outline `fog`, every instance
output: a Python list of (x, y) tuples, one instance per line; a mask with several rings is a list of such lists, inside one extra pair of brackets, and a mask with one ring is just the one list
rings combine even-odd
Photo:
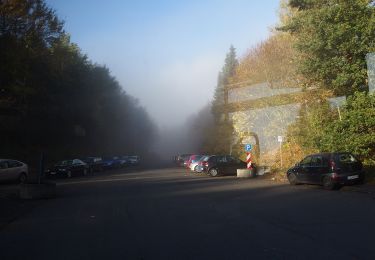
[(178, 154), (191, 153), (202, 154), (202, 144), (204, 136), (205, 131), (213, 126), (213, 118), (211, 112), (211, 107), (209, 103), (200, 110), (186, 119), (183, 124), (176, 126), (172, 126), (161, 128), (154, 149), (157, 154), (163, 159), (167, 160)]
[(276, 10), (280, 1), (274, 0), (263, 3), (238, 0), (234, 1), (156, 1), (112, 1), (108, 2), (92, 1), (88, 7), (86, 1), (60, 1), (48, 0), (47, 2), (65, 22), (65, 27), (74, 42), (96, 63), (105, 64), (127, 93), (137, 98), (163, 132), (181, 127), (188, 117), (196, 113), (211, 100), (216, 83), (218, 73), (223, 65), (226, 53), (232, 43), (236, 47), (239, 54), (243, 53), (252, 45), (267, 37), (270, 28), (277, 20)]
[[(229, 2), (212, 0), (206, 1), (129, 1), (115, 0), (108, 2), (96, 0), (88, 2), (83, 0), (71, 1), (41, 0), (18, 6), (22, 11), (5, 7), (1, 17), (5, 25), (0, 37), (3, 58), (1, 76), (1, 135), (7, 138), (0, 151), (3, 156), (26, 160), (38, 157), (43, 153), (49, 161), (90, 156), (121, 156), (135, 154), (150, 158), (157, 155), (165, 159), (181, 153), (201, 153), (204, 135), (212, 125), (211, 104), (218, 77), (230, 46), (234, 45), (240, 57), (251, 46), (269, 36), (269, 28), (277, 21), (278, 0), (273, 0), (263, 4), (239, 0)], [(35, 39), (28, 38), (30, 34), (35, 35)]]
[[(201, 57), (196, 60), (190, 61), (181, 61), (173, 65), (167, 67), (157, 72), (151, 70), (148, 74), (148, 77), (142, 78), (133, 78), (131, 84), (127, 82), (127, 85), (139, 85), (140, 89), (130, 90), (128, 92), (137, 97), (145, 107), (161, 130), (166, 129), (177, 129), (183, 126), (188, 118), (198, 112), (204, 106), (211, 101), (216, 83), (218, 72), (221, 68), (225, 56), (225, 52), (221, 57)], [(147, 86), (147, 91), (142, 86)]]

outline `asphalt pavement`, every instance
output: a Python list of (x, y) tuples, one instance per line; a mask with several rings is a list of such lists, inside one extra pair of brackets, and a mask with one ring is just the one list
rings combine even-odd
[[(57, 181), (57, 198), (46, 200), (25, 202), (27, 210), (22, 211), (20, 215), (9, 220), (0, 227), (0, 259), (183, 259), (375, 259), (375, 194), (354, 192), (343, 189), (339, 191), (326, 191), (317, 186), (305, 185), (292, 186), (259, 178), (253, 179), (239, 179), (230, 176), (213, 178), (203, 175), (196, 175), (179, 168), (166, 168), (162, 169), (133, 172), (104, 174), (87, 178), (75, 178)], [(18, 201), (10, 198), (7, 203)]]

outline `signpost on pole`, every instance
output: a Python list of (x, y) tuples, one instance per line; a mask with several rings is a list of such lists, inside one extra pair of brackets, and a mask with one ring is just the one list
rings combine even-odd
[(278, 136), (278, 140), (280, 149), (280, 164), (281, 168), (283, 167), (282, 152), (282, 146), (283, 138), (282, 136)]
[(246, 158), (247, 168), (248, 169), (252, 169), (252, 164), (251, 155), (252, 145), (250, 144), (246, 144), (245, 146), (245, 150), (247, 154)]
[(250, 144), (246, 144), (245, 146), (245, 150), (246, 152), (250, 152), (252, 149), (252, 145)]

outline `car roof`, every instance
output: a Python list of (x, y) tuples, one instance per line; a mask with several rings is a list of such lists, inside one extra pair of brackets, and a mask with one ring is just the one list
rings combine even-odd
[(0, 159), (0, 161), (14, 161), (21, 162), (21, 163), (23, 162), (13, 159)]

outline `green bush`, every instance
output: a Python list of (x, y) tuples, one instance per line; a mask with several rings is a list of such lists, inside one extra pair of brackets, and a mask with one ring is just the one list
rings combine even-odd
[(356, 92), (354, 95), (349, 97), (346, 104), (342, 109), (341, 114), (341, 118), (331, 121), (327, 124), (322, 126), (323, 132), (320, 149), (318, 150), (327, 151), (349, 151), (360, 156), (364, 160), (366, 164), (375, 165), (375, 95), (362, 92)]

